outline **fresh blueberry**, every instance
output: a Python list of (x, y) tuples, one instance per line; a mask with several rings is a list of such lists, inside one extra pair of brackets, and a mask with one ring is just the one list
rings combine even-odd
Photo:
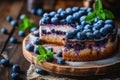
[(62, 24), (65, 24), (67, 22), (65, 21), (67, 20), (64, 19), (60, 20), (61, 25)]
[(53, 58), (47, 58), (46, 60), (47, 62), (51, 62), (55, 59)]
[(18, 64), (14, 64), (12, 67), (12, 72), (20, 72), (20, 66)]
[(100, 20), (96, 23), (102, 26), (104, 26), (104, 21), (102, 20)]
[(14, 72), (11, 74), (11, 78), (14, 79), (18, 79), (19, 77), (19, 73)]
[(106, 19), (105, 24), (113, 24), (113, 20), (107, 20)]
[(98, 31), (100, 30), (97, 30), (93, 32), (94, 38), (96, 39), (100, 39), (101, 35), (102, 34)]
[(94, 38), (94, 37), (93, 33), (89, 32), (86, 33), (87, 39), (91, 39), (90, 40)]
[(34, 27), (29, 30), (32, 32), (33, 32), (37, 30), (37, 29), (38, 28)]
[(35, 71), (36, 73), (40, 74), (44, 74), (46, 72), (44, 70), (40, 68), (36, 68)]
[(87, 14), (83, 11), (79, 11), (77, 12), (81, 15), (79, 16), (83, 16)]
[(72, 14), (73, 12), (71, 8), (66, 8), (66, 10), (65, 10), (67, 14)]
[(25, 31), (21, 30), (18, 32), (18, 34), (20, 37), (24, 37), (25, 35)]
[(100, 20), (99, 17), (97, 17), (94, 19), (94, 23), (96, 23)]
[(36, 14), (36, 10), (34, 9), (33, 8), (30, 12), (32, 13), (30, 14)]
[(74, 36), (78, 33), (77, 32), (81, 31), (79, 30), (81, 29), (72, 29), (71, 32)]
[(61, 17), (64, 18), (67, 16), (66, 12), (64, 11), (63, 10), (60, 14)]
[(51, 47), (47, 47), (46, 50), (49, 51), (53, 52), (53, 48)]
[(81, 7), (80, 10), (82, 11), (86, 11), (88, 9), (84, 7)]
[(83, 26), (81, 25), (77, 25), (76, 29), (77, 28), (80, 32), (81, 31), (83, 30)]
[(93, 31), (90, 29), (84, 29), (83, 31), (84, 33), (91, 32)]
[(80, 22), (84, 21), (86, 17), (87, 16), (81, 16), (80, 18)]
[(87, 30), (88, 29), (92, 30), (92, 26), (88, 24), (86, 25), (85, 25), (84, 29)]
[(11, 16), (7, 16), (6, 19), (7, 22), (11, 22), (12, 21), (12, 17)]
[(83, 21), (82, 20), (81, 25), (85, 26), (87, 24), (85, 23), (87, 22)]
[(56, 53), (56, 56), (61, 57), (62, 57), (62, 50), (58, 50)]
[(100, 23), (96, 23), (92, 26), (96, 28), (95, 29), (99, 30), (100, 28), (104, 27), (104, 24)]
[(113, 29), (113, 25), (109, 24), (107, 24), (103, 27), (105, 28), (111, 33)]
[(76, 6), (72, 8), (73, 13), (74, 12), (76, 12), (80, 9)]
[(60, 14), (55, 14), (54, 18), (55, 17), (59, 19), (61, 19), (61, 18)]
[(34, 50), (34, 46), (33, 45), (29, 43), (29, 44), (26, 45), (26, 49), (29, 51), (33, 51)]
[(50, 17), (44, 17), (40, 20), (40, 24), (45, 24), (50, 22)]
[(35, 31), (33, 32), (34, 36), (38, 37), (39, 35), (39, 31)]
[(42, 15), (43, 14), (43, 10), (40, 8), (38, 8), (36, 12), (38, 16), (39, 15)]
[(77, 34), (77, 38), (78, 40), (82, 40), (86, 39), (86, 34), (83, 32), (78, 32)]
[(76, 21), (80, 19), (79, 18), (82, 16), (77, 12), (73, 14), (74, 21), (75, 19)]
[(39, 50), (38, 47), (35, 47), (34, 49), (34, 53), (37, 54), (39, 54)]
[(9, 60), (4, 58), (0, 60), (0, 63), (4, 65), (5, 66), (9, 65)]
[(65, 59), (61, 58), (58, 58), (57, 61), (58, 64), (64, 65), (65, 63)]
[(93, 11), (93, 9), (92, 8), (88, 8), (87, 11), (89, 13)]
[(66, 34), (66, 38), (69, 39), (73, 39), (74, 37), (74, 33), (71, 32), (67, 32)]
[(100, 30), (96, 27), (94, 27), (93, 26), (92, 31)]
[(17, 41), (17, 39), (13, 37), (11, 37), (10, 40), (11, 43), (16, 43)]
[(16, 27), (18, 23), (17, 20), (13, 20), (9, 23), (14, 27), (15, 25)]
[(72, 15), (68, 15), (66, 18), (67, 23), (73, 23), (74, 19), (73, 19)]
[(43, 16), (44, 17), (48, 17), (51, 16), (47, 13), (44, 13)]
[(64, 10), (61, 8), (59, 8), (57, 11), (58, 15), (59, 14)]
[(20, 16), (20, 20), (22, 20), (27, 16), (25, 14), (21, 14)]
[(34, 41), (34, 44), (38, 44), (36, 45), (41, 44), (41, 40), (38, 38), (37, 37)]
[(59, 22), (58, 18), (57, 17), (53, 17), (52, 19), (51, 17), (51, 23), (55, 24)]
[(7, 34), (8, 33), (7, 30), (8, 29), (2, 28), (1, 31), (3, 34)]
[(100, 32), (102, 36), (106, 36), (108, 33), (108, 32), (107, 28), (104, 28), (104, 27), (100, 29)]
[(55, 17), (53, 16), (57, 13), (55, 11), (51, 11), (53, 12), (50, 12), (50, 16), (53, 17)]

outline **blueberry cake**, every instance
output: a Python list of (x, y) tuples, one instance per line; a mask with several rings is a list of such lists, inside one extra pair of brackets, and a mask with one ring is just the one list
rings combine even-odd
[(87, 9), (83, 7), (82, 8), (76, 7), (72, 7), (74, 8), (68, 8), (64, 10), (60, 8), (56, 11), (57, 12), (53, 11), (49, 13), (44, 13), (43, 16), (40, 21), (39, 26), (40, 24), (39, 32), (40, 38), (44, 43), (62, 45), (63, 47), (62, 52), (62, 56), (65, 60), (70, 61), (85, 61), (96, 60), (100, 59), (105, 58), (113, 54), (112, 52), (117, 48), (117, 43), (118, 39), (117, 34), (117, 28), (113, 20), (111, 19), (109, 19), (103, 20), (98, 17), (95, 18), (94, 21), (87, 23), (85, 21), (86, 16), (92, 12), (93, 10), (94, 9), (90, 8)]

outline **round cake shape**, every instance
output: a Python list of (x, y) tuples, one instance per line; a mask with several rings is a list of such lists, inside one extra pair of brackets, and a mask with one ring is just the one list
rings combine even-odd
[[(88, 15), (93, 11), (91, 7), (87, 9), (83, 7), (79, 9), (77, 6), (75, 11), (73, 6), (73, 8), (72, 8), (68, 8), (64, 10), (63, 9), (59, 9), (57, 12), (53, 11), (49, 13), (45, 13), (40, 21), (40, 25), (39, 32), (40, 38), (44, 43), (62, 45), (63, 47), (63, 49), (62, 54), (64, 59), (70, 61), (88, 61), (102, 59), (110, 56), (112, 53), (117, 47), (118, 38), (117, 35), (117, 28), (113, 20), (111, 19), (107, 19), (103, 20), (98, 17), (98, 16), (91, 22), (86, 22), (85, 20), (87, 15)], [(90, 8), (90, 12), (89, 10)]]

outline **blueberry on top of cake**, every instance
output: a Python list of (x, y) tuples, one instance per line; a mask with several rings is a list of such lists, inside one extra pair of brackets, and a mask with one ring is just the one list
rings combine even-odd
[(44, 13), (42, 18), (41, 19), (39, 25), (40, 23), (39, 33), (41, 40), (46, 43), (53, 44), (63, 45), (64, 46), (63, 50), (62, 55), (65, 60), (72, 61), (84, 61), (101, 59), (106, 57), (110, 55), (116, 49), (117, 41), (117, 28), (113, 20), (114, 19), (114, 15), (109, 10), (103, 9), (102, 4), (100, 0), (96, 0), (94, 7), (94, 9), (90, 8), (80, 7), (82, 8), (76, 7), (69, 8), (63, 9), (61, 8), (56, 11), (53, 11), (49, 13)]

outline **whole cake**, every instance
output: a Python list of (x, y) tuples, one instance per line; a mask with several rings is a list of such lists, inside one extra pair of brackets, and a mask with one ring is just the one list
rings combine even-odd
[[(88, 22), (86, 22), (86, 17), (93, 12), (93, 9), (91, 8), (87, 8), (89, 9), (82, 7), (83, 8), (76, 7), (72, 7), (74, 8), (68, 8), (64, 10), (60, 8), (56, 11), (57, 12), (53, 11), (49, 13), (44, 13), (43, 16), (40, 21), (39, 26), (40, 24), (39, 32), (40, 38), (42, 41), (42, 42), (50, 44), (56, 44), (62, 46), (63, 46), (62, 52), (62, 56), (65, 60), (70, 61), (85, 61), (96, 60), (108, 57), (111, 55), (113, 55), (113, 51), (117, 48), (117, 43), (118, 39), (117, 34), (117, 28), (113, 20), (108, 18), (103, 19), (98, 16), (95, 16), (95, 17), (92, 21)], [(94, 16), (93, 14), (92, 16)]]

